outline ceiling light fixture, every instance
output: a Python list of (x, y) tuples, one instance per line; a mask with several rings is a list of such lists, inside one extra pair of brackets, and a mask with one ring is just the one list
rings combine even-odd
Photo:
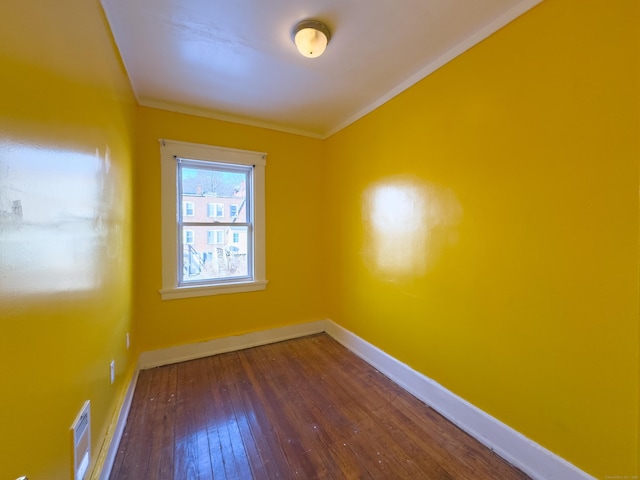
[(302, 55), (309, 58), (315, 58), (319, 56), (324, 52), (331, 37), (330, 31), (326, 25), (316, 20), (305, 20), (296, 25), (292, 32), (292, 38), (297, 48)]

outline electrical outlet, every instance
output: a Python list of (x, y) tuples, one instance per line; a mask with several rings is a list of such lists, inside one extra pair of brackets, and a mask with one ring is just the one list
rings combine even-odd
[(126, 334), (126, 346), (127, 350), (129, 349), (130, 345), (130, 336), (128, 332)]
[(110, 383), (113, 384), (115, 379), (115, 360), (112, 360), (110, 364)]

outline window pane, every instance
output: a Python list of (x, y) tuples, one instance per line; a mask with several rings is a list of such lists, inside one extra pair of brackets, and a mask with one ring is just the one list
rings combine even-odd
[(218, 222), (233, 222), (246, 223), (248, 218), (245, 206), (247, 198), (247, 190), (248, 172), (230, 169), (205, 167), (201, 168), (193, 166), (183, 166), (181, 170), (182, 183), (181, 187), (183, 203), (183, 219), (190, 222), (207, 221), (214, 219)]
[(230, 278), (231, 279), (250, 276), (250, 269), (248, 257), (249, 249), (249, 227), (245, 226), (229, 227), (213, 230), (207, 226), (195, 226), (191, 225), (188, 230), (193, 232), (193, 244), (183, 244), (183, 282), (198, 282), (210, 280)]

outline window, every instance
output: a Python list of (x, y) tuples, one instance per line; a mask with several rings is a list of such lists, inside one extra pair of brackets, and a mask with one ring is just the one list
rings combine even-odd
[(223, 244), (224, 242), (224, 231), (222, 230), (208, 230), (207, 233), (207, 243), (210, 244)]
[(184, 215), (187, 216), (194, 216), (194, 209), (195, 207), (193, 202), (192, 202), (187, 201), (183, 202)]
[(162, 225), (163, 287), (160, 292), (163, 299), (167, 299), (261, 290), (266, 288), (264, 230), (264, 186), (265, 154), (183, 142), (161, 140), (162, 196)]
[(208, 203), (207, 208), (207, 213), (208, 217), (223, 217), (224, 215), (224, 204), (218, 203)]

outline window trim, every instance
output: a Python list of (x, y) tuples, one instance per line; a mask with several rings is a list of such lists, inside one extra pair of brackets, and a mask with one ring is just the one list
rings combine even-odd
[[(162, 224), (161, 229), (162, 251), (162, 288), (159, 292), (163, 300), (252, 291), (265, 290), (267, 284), (266, 275), (265, 220), (265, 177), (266, 153), (243, 150), (179, 141), (160, 139), (161, 159), (161, 204)], [(178, 256), (178, 203), (177, 172), (177, 157), (212, 162), (253, 166), (253, 227), (254, 231), (253, 252), (253, 279), (244, 278), (238, 281), (231, 279), (227, 282), (207, 285), (188, 285), (178, 286), (179, 265)]]

